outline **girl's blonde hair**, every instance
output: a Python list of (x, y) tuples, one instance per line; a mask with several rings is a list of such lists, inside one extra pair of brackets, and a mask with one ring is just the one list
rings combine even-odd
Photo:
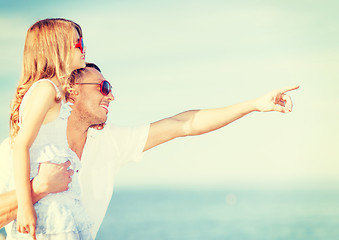
[[(69, 68), (71, 60), (71, 48), (74, 46), (75, 30), (77, 31), (80, 37), (82, 37), (82, 31), (80, 26), (74, 22), (69, 20), (57, 18), (58, 19), (45, 19), (37, 22), (28, 29), (25, 42), (23, 57), (23, 64), (21, 77), (17, 88), (16, 95), (11, 104), (10, 129), (10, 134), (12, 141), (19, 131), (19, 109), (24, 96), (33, 83), (41, 79), (49, 78), (50, 79), (54, 77), (61, 81), (62, 87), (65, 93), (69, 87), (67, 79), (71, 71)], [(60, 101), (60, 96), (56, 97), (56, 101)]]

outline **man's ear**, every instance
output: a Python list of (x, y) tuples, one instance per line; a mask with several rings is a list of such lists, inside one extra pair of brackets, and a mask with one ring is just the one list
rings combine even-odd
[(72, 91), (69, 95), (67, 99), (67, 101), (73, 104), (76, 102), (78, 94), (78, 91), (74, 90), (72, 90)]
[(76, 99), (76, 97), (74, 96), (70, 96), (67, 98), (67, 102), (69, 102), (73, 104), (75, 103)]

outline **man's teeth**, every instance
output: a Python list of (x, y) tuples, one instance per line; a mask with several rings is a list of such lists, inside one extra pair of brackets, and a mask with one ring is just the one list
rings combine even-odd
[(108, 107), (104, 105), (101, 105), (101, 107), (102, 107), (108, 111)]

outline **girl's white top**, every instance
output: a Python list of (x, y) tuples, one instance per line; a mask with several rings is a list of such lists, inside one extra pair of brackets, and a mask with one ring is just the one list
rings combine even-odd
[[(86, 232), (91, 227), (92, 223), (88, 217), (82, 202), (82, 196), (78, 178), (78, 171), (81, 167), (81, 162), (75, 153), (69, 148), (67, 138), (67, 120), (72, 110), (69, 103), (62, 101), (59, 115), (56, 120), (42, 125), (36, 138), (30, 149), (30, 161), (31, 165), (30, 176), (32, 180), (38, 173), (39, 164), (48, 161), (59, 164), (69, 160), (71, 164), (70, 168), (74, 170), (74, 175), (67, 191), (59, 193), (50, 194), (39, 201), (34, 205), (37, 215), (37, 219), (36, 234), (48, 234), (75, 233)], [(24, 96), (19, 112), (19, 119), (22, 115), (22, 111), (25, 105), (25, 101), (35, 86), (42, 81), (48, 81), (53, 84), (59, 97), (60, 95), (59, 89), (53, 82), (47, 79), (42, 79), (33, 84)], [(13, 224), (12, 234), (23, 235), (16, 232), (16, 224)]]

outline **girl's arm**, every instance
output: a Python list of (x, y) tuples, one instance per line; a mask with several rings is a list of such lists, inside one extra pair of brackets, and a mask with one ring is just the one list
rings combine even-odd
[(47, 116), (55, 113), (50, 109), (56, 109), (57, 104), (55, 101), (56, 92), (54, 86), (48, 82), (41, 82), (35, 86), (27, 100), (22, 116), (22, 120), (19, 132), (15, 138), (13, 146), (14, 174), (15, 179), (18, 204), (17, 223), (17, 231), (24, 233), (31, 233), (31, 234), (35, 240), (35, 232), (36, 216), (32, 201), (30, 181), (30, 161), (29, 150)]
[[(73, 170), (67, 170), (70, 165), (69, 161), (61, 164), (56, 164), (48, 162), (40, 164), (39, 172), (37, 176), (31, 181), (32, 195), (32, 200), (33, 204), (37, 202), (42, 198), (46, 196), (50, 193), (62, 192), (68, 190), (68, 185), (71, 181), (71, 177), (74, 173)], [(16, 191), (13, 191), (1, 194), (0, 195), (0, 229), (6, 225), (17, 217), (17, 211), (18, 205)]]
[[(10, 222), (17, 218), (17, 214), (18, 204), (17, 199), (17, 195), (15, 190), (13, 190), (13, 191), (1, 194), (0, 197), (1, 201), (0, 210), (0, 228), (4, 227), (6, 225)], [(35, 192), (33, 189), (33, 180), (32, 183), (32, 202), (34, 203), (38, 201), (47, 195), (48, 194), (39, 190)]]

